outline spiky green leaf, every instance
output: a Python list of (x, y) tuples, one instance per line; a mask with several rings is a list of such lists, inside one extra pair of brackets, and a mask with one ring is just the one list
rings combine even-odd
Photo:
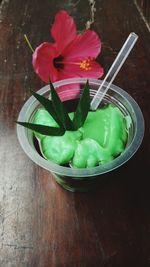
[(90, 89), (88, 80), (83, 90), (83, 92), (78, 104), (77, 108), (75, 112), (73, 120), (74, 128), (77, 129), (81, 127), (84, 123), (88, 114), (88, 112), (90, 108), (90, 94), (89, 89)]
[(63, 103), (60, 99), (55, 89), (54, 88), (53, 84), (50, 81), (51, 96), (52, 102), (54, 109), (54, 110), (57, 115), (57, 116), (61, 122), (63, 126), (66, 130), (74, 130), (74, 126), (72, 121), (69, 116), (67, 111)]
[(65, 130), (63, 128), (53, 127), (37, 124), (29, 123), (25, 122), (21, 122), (17, 121), (16, 123), (29, 129), (44, 135), (55, 136), (60, 136), (64, 134), (65, 132)]

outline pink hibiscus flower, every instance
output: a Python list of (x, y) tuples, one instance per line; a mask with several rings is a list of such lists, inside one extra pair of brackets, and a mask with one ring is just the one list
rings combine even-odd
[(95, 32), (91, 30), (87, 30), (82, 33), (77, 35), (76, 31), (76, 27), (75, 23), (73, 19), (66, 11), (62, 10), (56, 14), (54, 23), (51, 29), (51, 35), (55, 42), (51, 43), (44, 42), (36, 48), (33, 54), (32, 64), (34, 69), (37, 74), (44, 82), (48, 83), (50, 78), (52, 82), (68, 78), (77, 77), (96, 78), (100, 78), (103, 74), (103, 69), (95, 60), (101, 50), (101, 42), (98, 36)]

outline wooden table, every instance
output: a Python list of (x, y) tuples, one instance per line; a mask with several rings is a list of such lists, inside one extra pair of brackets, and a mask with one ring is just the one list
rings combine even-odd
[(20, 108), (30, 95), (29, 87), (38, 90), (44, 85), (35, 74), (31, 65), (31, 54), (24, 41), (23, 34), (26, 32), (34, 48), (44, 41), (50, 41), (49, 31), (56, 13), (61, 9), (67, 9), (77, 22), (78, 30), (82, 30), (89, 17), (89, 10), (88, 1), (47, 0), (43, 1), (31, 0), (22, 1), (16, 0), (0, 0), (0, 7), (0, 128), (0, 267), (99, 267), (103, 266), (116, 267), (138, 266), (143, 267), (150, 266), (150, 179), (149, 175), (150, 157), (150, 97), (149, 80), (150, 38), (149, 31), (132, 0), (97, 0), (96, 7), (95, 22), (92, 27), (101, 36), (103, 47), (99, 60), (107, 71), (127, 36), (131, 31), (135, 31), (139, 36), (139, 40), (114, 82), (132, 95), (141, 107), (145, 120), (146, 128), (144, 140), (138, 152), (127, 164), (110, 174), (105, 182), (101, 183), (97, 190), (87, 193), (73, 193), (66, 191), (56, 184), (50, 174), (45, 170), (37, 166), (25, 155), (18, 142), (16, 134), (16, 126), (14, 122), (17, 118)]

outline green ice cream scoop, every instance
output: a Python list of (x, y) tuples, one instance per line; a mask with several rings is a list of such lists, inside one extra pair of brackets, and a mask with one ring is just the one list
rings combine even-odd
[(87, 119), (84, 124), (83, 129), (83, 139), (88, 138), (94, 139), (96, 141), (104, 148), (107, 148), (112, 156), (116, 156), (121, 153), (124, 149), (127, 138), (127, 134), (126, 121), (124, 116), (120, 110), (116, 107), (111, 104), (101, 109), (96, 110), (96, 112), (89, 112), (88, 115)]
[(60, 165), (68, 163), (72, 158), (76, 149), (77, 144), (77, 140), (80, 140), (81, 136), (81, 133), (78, 131), (66, 131), (64, 135), (62, 136), (46, 136), (42, 139), (41, 144), (41, 148), (42, 152), (46, 158), (55, 162)]
[(87, 138), (80, 141), (77, 146), (75, 152), (72, 162), (72, 166), (79, 168), (93, 167), (100, 164), (106, 163), (112, 160), (113, 158), (109, 151), (98, 144), (95, 140), (88, 138)]

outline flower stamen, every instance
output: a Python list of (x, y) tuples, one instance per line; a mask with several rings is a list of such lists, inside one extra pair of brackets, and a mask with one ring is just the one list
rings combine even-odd
[(80, 68), (84, 70), (91, 70), (92, 66), (92, 63), (94, 59), (90, 57), (88, 59), (84, 60), (83, 59), (80, 63)]

